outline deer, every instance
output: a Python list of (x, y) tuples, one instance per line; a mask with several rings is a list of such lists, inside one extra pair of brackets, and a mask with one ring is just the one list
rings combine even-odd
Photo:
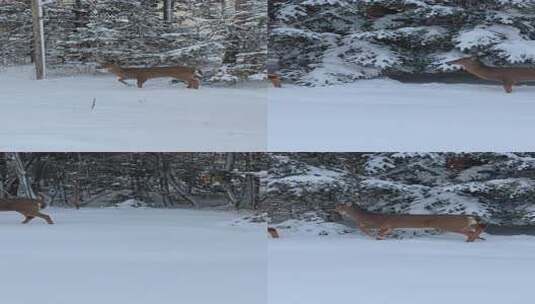
[(273, 86), (273, 87), (278, 88), (282, 88), (282, 82), (280, 78), (281, 77), (276, 74), (268, 74), (268, 78), (271, 82)]
[(278, 232), (275, 228), (271, 227), (268, 227), (267, 230), (269, 234), (272, 238), (279, 238), (279, 236)]
[(471, 56), (473, 57), (466, 57), (446, 62), (448, 64), (461, 65), (467, 72), (476, 76), (482, 79), (500, 82), (503, 84), (505, 92), (510, 93), (513, 91), (512, 86), (520, 82), (526, 82), (535, 81), (535, 68), (511, 67), (503, 67), (503, 68), (487, 66), (481, 62), (480, 62), (478, 58)]
[(200, 83), (200, 79), (203, 74), (200, 70), (188, 67), (180, 66), (160, 67), (138, 68), (123, 68), (114, 63), (107, 62), (105, 63), (101, 63), (102, 67), (106, 69), (117, 76), (119, 82), (128, 85), (125, 79), (136, 79), (138, 88), (142, 88), (144, 83), (148, 80), (154, 78), (171, 77), (186, 82), (189, 89), (199, 89)]
[(14, 211), (22, 214), (25, 218), (22, 222), (22, 224), (26, 224), (36, 217), (42, 218), (44, 220), (49, 224), (54, 224), (52, 218), (48, 215), (39, 211), (46, 208), (45, 198), (42, 194), (38, 194), (38, 199), (22, 198), (4, 199), (0, 199), (0, 211)]
[(272, 84), (275, 88), (281, 88), (282, 86), (282, 82), (278, 72), (279, 70), (279, 60), (277, 59), (272, 59), (268, 59), (268, 60), (266, 64), (267, 72), (267, 76), (268, 80), (270, 80)]
[(373, 213), (367, 211), (355, 205), (340, 204), (335, 207), (335, 211), (341, 215), (348, 217), (357, 223), (360, 230), (368, 236), (374, 238), (369, 229), (377, 229), (378, 232), (375, 238), (378, 240), (382, 240), (395, 229), (404, 228), (433, 228), (442, 231), (453, 232), (467, 236), (466, 242), (472, 242), (478, 239), (484, 239), (479, 236), (486, 228), (486, 224), (481, 223), (477, 217), (469, 215), (414, 215), (402, 214), (392, 215)]

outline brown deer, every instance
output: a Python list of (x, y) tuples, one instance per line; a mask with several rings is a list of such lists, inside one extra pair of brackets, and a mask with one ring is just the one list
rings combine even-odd
[(39, 199), (18, 198), (12, 199), (0, 199), (0, 211), (14, 211), (22, 214), (25, 218), (22, 223), (26, 224), (36, 217), (42, 218), (49, 224), (54, 224), (50, 216), (42, 213), (39, 211), (46, 208), (45, 197), (41, 194), (39, 194)]
[(353, 206), (342, 204), (336, 206), (335, 210), (340, 214), (348, 217), (357, 222), (359, 229), (367, 235), (373, 237), (369, 229), (378, 229), (378, 233), (375, 239), (382, 240), (395, 229), (404, 228), (433, 228), (442, 231), (452, 232), (462, 234), (467, 237), (467, 242), (472, 242), (477, 239), (483, 239), (478, 236), (485, 230), (486, 225), (479, 222), (476, 217), (467, 215), (387, 215), (368, 212), (357, 206)]
[(187, 88), (194, 89), (199, 89), (200, 83), (200, 77), (202, 77), (202, 71), (192, 68), (180, 66), (162, 67), (138, 68), (122, 68), (118, 65), (114, 63), (102, 63), (101, 65), (109, 71), (118, 77), (118, 81), (126, 85), (125, 79), (136, 79), (138, 88), (142, 88), (144, 83), (149, 79), (155, 78), (170, 77), (183, 81), (187, 83)]
[(271, 227), (268, 227), (267, 230), (269, 234), (272, 238), (279, 238), (279, 236), (278, 232), (275, 228)]
[(462, 171), (472, 167), (475, 166), (483, 165), (485, 163), (468, 155), (460, 155), (456, 154), (458, 155), (447, 156), (446, 159), (446, 169), (454, 173), (459, 173)]
[(461, 65), (468, 72), (482, 79), (500, 82), (503, 84), (504, 89), (507, 93), (511, 93), (513, 85), (519, 82), (524, 82), (535, 81), (535, 68), (508, 67), (502, 68), (486, 66), (475, 57), (467, 57), (447, 62), (449, 64), (454, 64)]
[(273, 86), (277, 88), (281, 88), (282, 86), (282, 82), (279, 73), (278, 73), (280, 69), (279, 60), (274, 58), (269, 58), (266, 63), (267, 75), (268, 78), (271, 82)]
[(271, 82), (273, 86), (277, 88), (281, 88), (282, 86), (282, 82), (279, 75), (273, 74), (268, 74), (268, 78)]

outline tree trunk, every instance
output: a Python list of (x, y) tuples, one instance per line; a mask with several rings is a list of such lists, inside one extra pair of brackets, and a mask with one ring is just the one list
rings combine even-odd
[(33, 39), (34, 45), (33, 49), (34, 59), (36, 71), (36, 79), (40, 80), (45, 78), (46, 73), (45, 66), (45, 56), (44, 35), (43, 14), (42, 9), (42, 5), (41, 0), (32, 0), (32, 13), (33, 35)]
[(26, 173), (25, 167), (20, 157), (19, 153), (15, 152), (14, 154), (17, 176), (19, 180), (19, 186), (18, 193), (22, 192), (25, 197), (34, 199), (36, 197), (32, 189)]
[(173, 21), (174, 11), (174, 0), (164, 0), (163, 10), (164, 20), (164, 21), (169, 23)]
[(169, 175), (171, 184), (175, 190), (175, 191), (192, 204), (192, 206), (197, 207), (198, 207), (198, 204), (196, 200), (186, 191), (181, 186), (178, 180), (173, 176), (175, 175), (171, 174)]
[[(239, 205), (239, 201), (234, 192), (233, 187), (231, 181), (225, 180), (223, 182), (223, 187), (227, 195), (227, 197), (231, 203), (234, 207), (238, 207)], [(235, 163), (235, 159), (236, 153), (228, 152), (230, 153), (226, 153), (226, 157), (225, 164), (224, 168), (225, 172), (229, 172), (233, 171)]]
[(163, 207), (167, 207), (171, 204), (169, 188), (169, 167), (164, 153), (156, 153), (159, 178), (160, 193), (162, 197)]
[(258, 179), (254, 174), (246, 174), (245, 180), (246, 184), (244, 203), (239, 207), (243, 207), (252, 209), (256, 209), (258, 201), (259, 184)]
[(7, 180), (7, 160), (6, 153), (0, 153), (0, 199), (3, 199), (7, 197), (7, 193), (6, 192), (5, 187)]
[(225, 166), (224, 170), (229, 172), (233, 170), (235, 162), (235, 157), (236, 153), (229, 152), (231, 153), (226, 153), (226, 157)]

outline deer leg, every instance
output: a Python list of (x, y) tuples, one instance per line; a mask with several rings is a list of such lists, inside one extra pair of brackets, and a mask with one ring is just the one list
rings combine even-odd
[(127, 86), (130, 85), (123, 79), (125, 78), (118, 78), (118, 81), (122, 83)]
[(25, 214), (25, 218), (23, 222), (22, 223), (22, 224), (26, 224), (30, 222), (34, 217), (35, 216), (26, 216)]
[(379, 240), (384, 240), (385, 236), (386, 236), (392, 232), (392, 228), (386, 227), (380, 228), (378, 235), (376, 239)]
[(474, 231), (469, 230), (467, 229), (463, 229), (465, 230), (461, 230), (461, 233), (467, 236), (466, 242), (472, 242), (476, 239)]
[(44, 214), (40, 212), (38, 212), (35, 216), (39, 217), (43, 219), (49, 224), (54, 224), (54, 223), (49, 215)]
[(146, 79), (142, 78), (138, 78), (137, 80), (137, 84), (138, 88), (142, 88), (144, 83), (146, 82)]
[(467, 237), (466, 242), (470, 242), (472, 241), (471, 238), (471, 233), (473, 232), (471, 232), (466, 229), (460, 229), (462, 230), (451, 231), (449, 232), (453, 232), (461, 234)]
[(468, 232), (467, 234), (467, 238), (466, 242), (471, 242), (475, 241), (476, 237), (474, 233), (475, 232)]
[(188, 79), (188, 84), (187, 88), (194, 89), (199, 89), (199, 81), (196, 79), (190, 79), (189, 81)]
[(282, 87), (281, 82), (278, 78), (273, 78), (271, 79), (272, 85), (276, 88), (280, 88)]
[(512, 91), (512, 87), (514, 83), (510, 81), (504, 81), (503, 85), (504, 89), (507, 93), (511, 93)]
[(274, 74), (268, 74), (268, 78), (271, 82), (273, 86), (274, 87), (279, 88), (283, 87), (281, 85), (281, 81), (279, 76)]
[(359, 224), (358, 226), (361, 231), (366, 235), (372, 238), (373, 238), (373, 236), (370, 231), (369, 231), (365, 225), (363, 225)]
[(477, 239), (485, 240), (484, 238), (480, 237), (480, 235), (483, 231), (485, 227), (485, 225), (483, 224), (478, 224), (473, 232), (473, 236), (474, 240)]

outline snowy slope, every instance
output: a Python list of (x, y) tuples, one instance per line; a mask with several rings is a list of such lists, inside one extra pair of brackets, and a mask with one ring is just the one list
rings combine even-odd
[(331, 235), (324, 237), (315, 237), (300, 233), (282, 234), (282, 238), (269, 241), (269, 266), (268, 291), (270, 304), (308, 304), (341, 303), (396, 304), (451, 303), (527, 303), (532, 299), (531, 280), (535, 266), (535, 238), (527, 236), (485, 236), (488, 240), (471, 243), (464, 242), (462, 237), (450, 234), (414, 239), (377, 241), (366, 238), (358, 233), (341, 236)]
[(0, 108), (2, 115), (0, 122), (0, 150), (43, 151), (224, 151), (253, 151), (266, 150), (266, 90), (264, 84), (230, 88), (204, 86), (199, 90), (187, 90), (183, 84), (169, 85), (169, 79), (148, 80), (143, 89), (136, 88), (132, 80), (130, 88), (118, 82), (113, 75), (93, 76), (53, 77), (40, 81), (32, 80), (32, 69), (28, 66), (0, 70)]
[(413, 151), (530, 151), (535, 149), (535, 143), (529, 139), (535, 131), (535, 99), (535, 86), (515, 86), (513, 94), (506, 94), (501, 86), (465, 84), (406, 84), (391, 80), (363, 80), (353, 84), (327, 87), (308, 88), (287, 85), (282, 89), (269, 91), (268, 132), (268, 151)]
[(47, 225), (37, 219), (29, 225), (19, 225), (20, 215), (3, 212), (0, 216), (0, 241), (3, 245), (0, 254), (0, 276), (3, 303), (20, 304), (34, 303), (53, 304), (71, 304), (115, 303), (142, 304), (150, 303), (167, 304), (183, 303), (202, 304), (216, 303), (237, 304), (266, 303), (267, 249), (265, 225), (231, 225), (237, 216), (230, 213), (204, 211), (131, 208), (118, 208), (70, 210), (53, 208), (43, 210), (54, 218), (56, 225)]

